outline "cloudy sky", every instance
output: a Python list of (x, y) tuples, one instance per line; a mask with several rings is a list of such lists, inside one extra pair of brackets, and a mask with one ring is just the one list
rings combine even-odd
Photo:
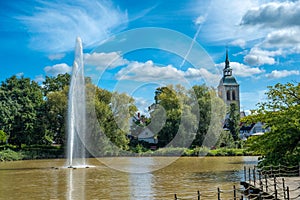
[(295, 82), (300, 82), (300, 1), (232, 0), (157, 0), (149, 1), (127, 0), (91, 0), (87, 1), (75, 0), (56, 1), (30, 0), (17, 0), (13, 1), (0, 1), (0, 80), (3, 81), (13, 75), (29, 77), (41, 84), (46, 76), (55, 76), (60, 73), (71, 72), (74, 58), (74, 50), (76, 37), (81, 37), (83, 42), (85, 69), (86, 75), (92, 77), (93, 81), (101, 87), (113, 91), (126, 92), (135, 97), (140, 108), (146, 107), (153, 102), (154, 89), (165, 84), (181, 84), (188, 87), (197, 84), (205, 84), (216, 87), (221, 77), (224, 64), (226, 47), (228, 47), (231, 67), (236, 78), (240, 85), (241, 97), (241, 108), (245, 110), (254, 109), (257, 102), (264, 100), (264, 93), (268, 86), (278, 83)]

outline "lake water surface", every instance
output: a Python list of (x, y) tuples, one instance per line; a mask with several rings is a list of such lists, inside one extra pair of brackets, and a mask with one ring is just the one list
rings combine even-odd
[[(234, 184), (239, 189), (239, 183), (243, 178), (243, 170), (244, 166), (250, 167), (257, 164), (257, 157), (183, 157), (176, 160), (170, 157), (149, 157), (143, 158), (136, 157), (132, 158), (112, 158), (88, 159), (88, 164), (95, 166), (87, 169), (71, 169), (63, 168), (66, 161), (62, 159), (7, 162), (0, 163), (0, 199), (11, 199), (15, 200), (20, 199), (28, 200), (53, 199), (83, 200), (102, 199), (125, 200), (130, 199), (135, 200), (170, 199), (174, 199), (174, 194), (185, 199), (197, 199), (197, 190), (200, 190), (203, 199), (217, 199), (217, 188), (223, 189), (222, 199), (228, 199), (233, 198), (232, 192), (224, 192), (232, 189)], [(166, 163), (171, 164), (162, 168)]]

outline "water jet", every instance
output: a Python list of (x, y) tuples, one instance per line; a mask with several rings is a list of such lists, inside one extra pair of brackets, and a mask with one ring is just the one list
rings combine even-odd
[(69, 89), (68, 100), (68, 106), (67, 129), (68, 138), (67, 141), (67, 162), (66, 164), (67, 168), (86, 168), (85, 138), (86, 126), (86, 110), (85, 87), (84, 68), (82, 42), (79, 36), (76, 40), (75, 52), (75, 56), (72, 70), (71, 81)]

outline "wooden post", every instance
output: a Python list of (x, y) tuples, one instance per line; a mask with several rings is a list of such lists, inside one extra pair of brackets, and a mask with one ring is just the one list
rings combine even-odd
[(282, 183), (283, 189), (284, 199), (286, 199), (286, 193), (285, 184), (285, 180), (286, 179), (282, 178)]
[(265, 185), (266, 189), (266, 192), (268, 192), (268, 183), (266, 173), (265, 176), (265, 183), (266, 187)]
[(234, 194), (234, 200), (236, 200), (236, 188), (234, 184), (233, 188)]
[(274, 188), (275, 196), (275, 200), (277, 200), (277, 185), (276, 176), (274, 176)]
[(222, 199), (220, 197), (220, 188), (219, 187), (217, 188), (218, 192), (218, 200)]
[(289, 187), (287, 185), (287, 200), (291, 199), (289, 197)]
[(271, 176), (269, 177), (272, 177), (273, 173), (273, 167), (271, 165)]
[(247, 182), (246, 171), (246, 166), (244, 166), (244, 178), (245, 182)]
[(260, 186), (260, 190), (263, 191), (263, 188), (262, 175), (260, 170), (259, 175), (259, 180)]
[(198, 195), (198, 200), (200, 200), (200, 191), (199, 190), (197, 191)]
[(255, 170), (255, 166), (253, 169), (253, 176), (254, 186), (256, 186), (256, 179)]
[(249, 167), (248, 171), (249, 183), (250, 185), (251, 179), (251, 169)]

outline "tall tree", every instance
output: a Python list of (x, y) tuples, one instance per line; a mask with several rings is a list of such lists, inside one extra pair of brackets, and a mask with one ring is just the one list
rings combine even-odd
[(130, 120), (131, 116), (135, 113), (137, 109), (134, 105), (134, 99), (125, 94), (113, 93), (108, 91), (91, 84), (87, 84), (87, 128), (89, 145), (88, 147), (90, 151), (94, 156), (96, 155), (100, 156), (109, 153), (116, 153), (122, 149), (127, 151), (129, 141), (126, 134), (129, 134)]
[(65, 88), (63, 87), (69, 86), (71, 78), (70, 74), (66, 73), (64, 74), (59, 74), (55, 77), (52, 77), (46, 76), (45, 81), (43, 83), (43, 88), (44, 94), (46, 97), (49, 92), (61, 91)]
[(262, 162), (262, 164), (286, 164), (291, 165), (300, 163), (300, 125), (299, 121), (300, 117), (300, 83), (295, 84), (291, 83), (283, 84), (278, 83), (274, 86), (268, 86), (269, 91), (266, 93), (269, 101), (258, 104), (258, 109), (252, 112), (250, 116), (243, 118), (243, 121), (250, 123), (259, 121), (264, 122), (266, 127), (270, 127), (271, 131), (264, 134), (264, 135), (257, 137), (250, 137), (248, 144), (251, 150), (255, 151), (264, 155)]
[(212, 96), (210, 96), (214, 94), (210, 92), (212, 92), (207, 86), (203, 85), (194, 85), (192, 89), (196, 97), (198, 105), (194, 105), (194, 106), (198, 106), (198, 109), (192, 109), (199, 113), (198, 128), (194, 141), (193, 142), (194, 147), (195, 146), (200, 146), (202, 145), (210, 125), (211, 119), (212, 100)]
[(44, 113), (47, 118), (47, 137), (58, 144), (64, 144), (67, 138), (65, 133), (66, 131), (67, 114), (68, 100), (68, 93), (69, 87), (65, 86), (62, 90), (49, 92), (46, 97), (46, 112)]
[(151, 114), (151, 121), (150, 128), (153, 130), (158, 131), (158, 142), (161, 147), (168, 145), (168, 146), (189, 147), (194, 139), (197, 130), (198, 124), (197, 125), (198, 119), (198, 107), (193, 107), (198, 104), (196, 102), (195, 95), (180, 85), (173, 86), (169, 84), (169, 86), (158, 88), (155, 93), (156, 94), (155, 98), (156, 102), (155, 108)]
[(235, 103), (231, 103), (229, 109), (228, 117), (227, 121), (228, 125), (228, 128), (234, 140), (235, 141), (239, 140), (239, 134), (240, 114), (238, 110), (238, 108), (236, 104)]
[[(28, 78), (20, 77), (22, 78), (17, 78), (15, 75), (10, 78), (6, 79), (6, 81), (1, 83), (0, 102), (1, 107), (0, 116), (0, 123), (4, 130), (9, 136), (8, 140), (10, 144), (15, 144), (21, 147), (21, 144), (29, 144), (40, 143), (44, 140), (45, 130), (39, 126), (39, 115), (41, 112), (44, 104), (42, 90), (40, 86), (36, 82), (32, 81)], [(39, 133), (34, 131), (39, 130)]]

